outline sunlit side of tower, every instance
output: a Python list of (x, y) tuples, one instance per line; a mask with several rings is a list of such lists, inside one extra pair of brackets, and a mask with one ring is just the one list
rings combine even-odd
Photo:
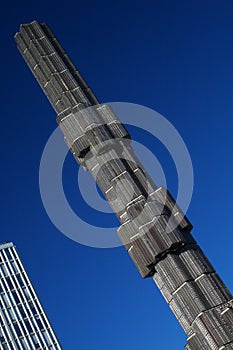
[(99, 105), (96, 98), (71, 61), (47, 25), (35, 21), (29, 24), (21, 25), (20, 30), (15, 37), (18, 48), (51, 103), (57, 114), (57, 121), (65, 136), (65, 140), (78, 163), (91, 173), (117, 216), (121, 224), (118, 230), (118, 234), (133, 261), (143, 278), (152, 277), (187, 335), (186, 350), (233, 350), (233, 297), (191, 235), (192, 225), (166, 189), (155, 185), (136, 156), (130, 144), (130, 136), (112, 109), (107, 104)]
[(24, 268), (13, 243), (5, 243), (0, 245), (0, 349), (7, 350), (31, 350), (37, 349), (62, 350), (57, 338), (37, 296), (35, 291)]

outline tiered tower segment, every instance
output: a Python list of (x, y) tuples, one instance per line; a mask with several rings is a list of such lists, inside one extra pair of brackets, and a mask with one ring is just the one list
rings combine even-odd
[(15, 36), (18, 48), (51, 103), (57, 114), (57, 121), (65, 136), (65, 140), (78, 163), (90, 171), (118, 218), (121, 224), (118, 230), (118, 234), (129, 254), (143, 278), (152, 277), (162, 293), (187, 335), (186, 350), (228, 350), (233, 349), (233, 297), (216, 272), (190, 233), (192, 226), (167, 190), (154, 184), (136, 156), (130, 144), (130, 136), (110, 106), (98, 104), (98, 101), (46, 24), (40, 24), (35, 21), (29, 24), (21, 25), (20, 30)]

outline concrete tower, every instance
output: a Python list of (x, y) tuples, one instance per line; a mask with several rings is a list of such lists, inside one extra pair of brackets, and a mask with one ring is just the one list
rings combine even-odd
[(99, 105), (96, 98), (71, 61), (47, 25), (35, 21), (29, 24), (21, 25), (20, 30), (15, 36), (18, 48), (51, 103), (57, 114), (57, 121), (65, 136), (65, 140), (78, 163), (91, 172), (106, 198), (119, 219), (121, 225), (118, 230), (118, 234), (133, 261), (143, 278), (152, 277), (187, 335), (186, 350), (228, 350), (233, 349), (233, 297), (216, 272), (190, 233), (192, 226), (167, 190), (155, 185), (136, 156), (130, 144), (130, 136), (112, 109), (107, 105)]
[(27, 274), (24, 268), (13, 243), (5, 243), (0, 245), (0, 349), (7, 350), (37, 350), (41, 349), (54, 350), (62, 350), (57, 338), (39, 300)]

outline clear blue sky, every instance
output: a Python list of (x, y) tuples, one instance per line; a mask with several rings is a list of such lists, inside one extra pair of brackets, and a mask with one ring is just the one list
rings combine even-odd
[[(1, 8), (1, 150), (1, 241), (13, 241), (16, 245), (28, 272), (64, 349), (118, 349), (158, 349), (162, 350), (181, 349), (185, 344), (185, 335), (157, 289), (151, 280), (142, 280), (123, 248), (107, 249), (95, 249), (80, 245), (68, 239), (57, 230), (50, 221), (41, 202), (38, 180), (40, 158), (46, 141), (56, 125), (55, 114), (17, 50), (13, 38), (20, 24), (36, 19), (48, 23), (94, 91), (101, 102), (120, 101), (137, 103), (155, 109), (172, 122), (184, 139), (192, 157), (195, 180), (194, 193), (188, 215), (194, 226), (193, 234), (210, 259), (229, 288), (233, 291), (232, 268), (233, 261), (232, 208), (232, 192), (233, 68), (233, 2), (228, 0), (218, 1), (128, 1), (83, 1), (56, 2), (36, 1), (6, 1)], [(70, 155), (66, 163), (65, 182), (71, 203), (78, 206), (78, 192), (76, 188), (77, 165)], [(151, 141), (150, 148), (167, 170), (168, 155), (161, 150), (156, 153), (157, 147)], [(175, 180), (170, 179), (170, 190), (176, 189)], [(114, 221), (110, 216), (108, 224)]]

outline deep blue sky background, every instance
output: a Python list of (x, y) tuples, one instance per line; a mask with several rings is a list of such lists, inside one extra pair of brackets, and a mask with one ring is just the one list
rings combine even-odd
[[(233, 292), (232, 267), (233, 262), (232, 209), (232, 157), (233, 101), (232, 97), (233, 77), (233, 1), (127, 1), (74, 1), (64, 2), (32, 1), (7, 1), (1, 8), (1, 175), (1, 241), (13, 241), (16, 245), (28, 272), (64, 349), (159, 349), (163, 350), (180, 349), (185, 345), (185, 335), (151, 280), (142, 280), (123, 248), (104, 250), (79, 245), (58, 232), (49, 219), (41, 202), (38, 183), (40, 157), (47, 139), (56, 126), (55, 114), (17, 50), (13, 38), (20, 24), (36, 19), (48, 23), (94, 91), (101, 102), (116, 101), (133, 102), (153, 108), (168, 118), (182, 135), (192, 157), (195, 179), (194, 193), (188, 215), (194, 226), (193, 234), (229, 287)], [(71, 155), (66, 162), (66, 184), (71, 203), (75, 203), (77, 166)], [(150, 147), (164, 167), (171, 191), (176, 191), (176, 182), (168, 171), (169, 155), (150, 141)]]

